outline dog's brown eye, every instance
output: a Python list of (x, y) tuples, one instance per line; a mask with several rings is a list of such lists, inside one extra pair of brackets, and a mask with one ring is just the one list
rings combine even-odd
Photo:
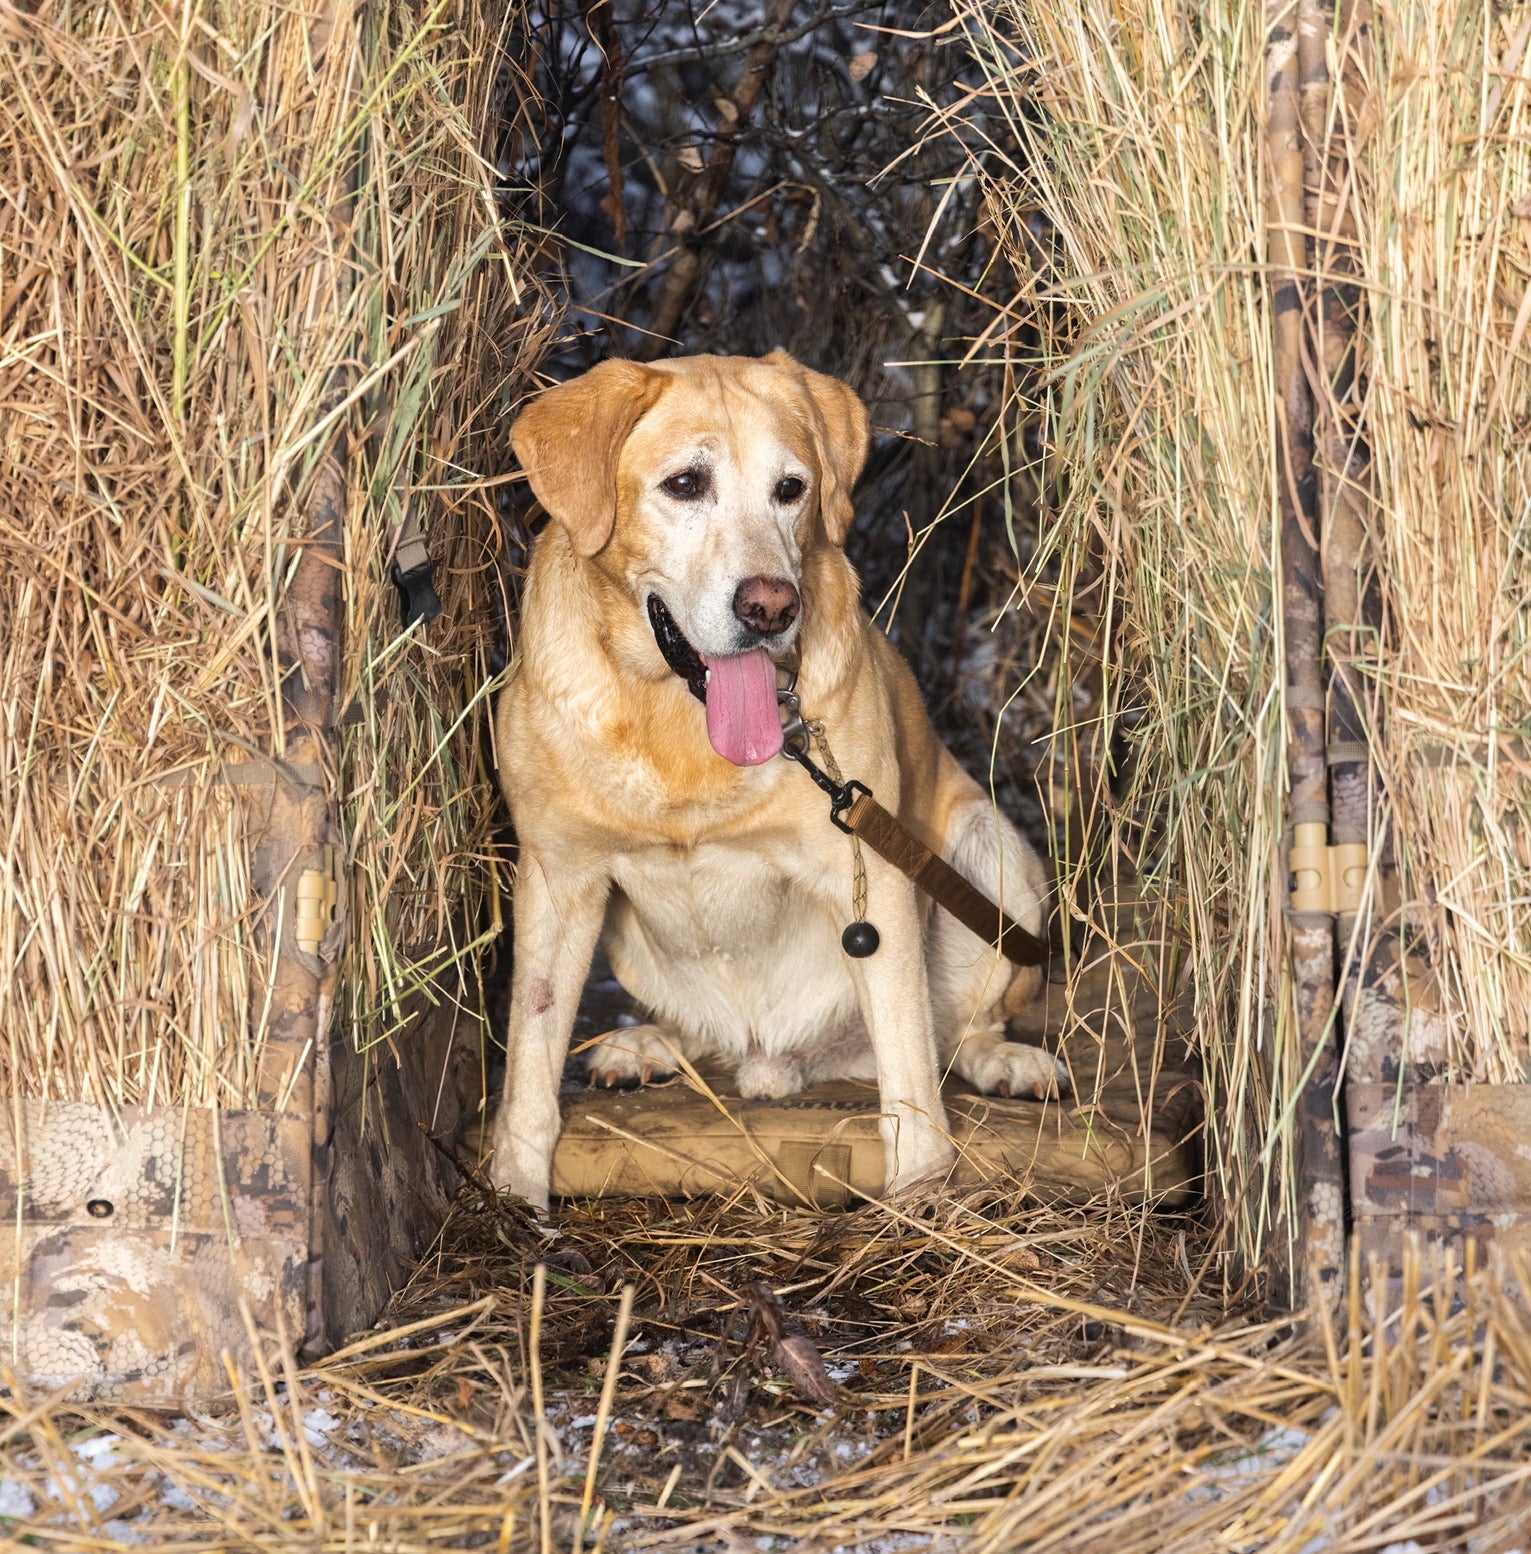
[(776, 501), (783, 503), (790, 503), (795, 502), (801, 498), (805, 490), (805, 483), (800, 477), (786, 477), (777, 483), (774, 494)]
[(661, 484), (661, 488), (670, 495), (681, 500), (695, 500), (705, 495), (710, 485), (710, 478), (706, 470), (694, 469), (681, 472), (665, 479)]

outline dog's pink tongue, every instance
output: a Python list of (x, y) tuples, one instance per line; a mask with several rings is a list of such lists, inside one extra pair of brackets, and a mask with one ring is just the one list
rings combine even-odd
[(757, 649), (738, 656), (707, 658), (708, 675), (706, 710), (709, 739), (717, 754), (740, 766), (762, 765), (782, 749), (783, 736), (776, 694), (775, 667), (764, 650)]

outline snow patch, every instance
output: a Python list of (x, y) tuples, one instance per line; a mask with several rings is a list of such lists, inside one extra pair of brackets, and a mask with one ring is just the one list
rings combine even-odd
[(29, 1490), (17, 1481), (7, 1478), (0, 1481), (0, 1520), (7, 1519), (23, 1520), (33, 1516), (36, 1509), (35, 1501)]
[(328, 1444), (328, 1433), (339, 1426), (340, 1420), (323, 1407), (316, 1407), (308, 1410), (303, 1416), (304, 1437), (311, 1446), (323, 1446)]

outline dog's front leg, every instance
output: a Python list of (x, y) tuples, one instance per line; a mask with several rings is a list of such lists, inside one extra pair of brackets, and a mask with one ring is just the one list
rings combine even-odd
[(925, 957), (919, 899), (915, 888), (903, 875), (873, 856), (866, 859), (872, 918), (880, 933), (880, 947), (870, 958), (849, 960), (860, 1008), (873, 1051), (879, 1087), (880, 1128), (885, 1150), (885, 1191), (894, 1193), (948, 1166), (955, 1156), (940, 1095), (940, 1078)]
[(540, 1210), (549, 1207), (551, 1160), (560, 1129), (558, 1093), (576, 1011), (603, 919), (609, 883), (604, 875), (553, 872), (523, 852), (514, 898), (514, 963), (505, 1088), (495, 1129), (491, 1179), (496, 1187), (516, 1194)]

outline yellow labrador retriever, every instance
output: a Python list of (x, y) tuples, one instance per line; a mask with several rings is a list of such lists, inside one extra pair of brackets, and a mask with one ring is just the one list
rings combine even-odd
[[(1050, 1096), (1066, 1081), (1051, 1055), (1003, 1039), (1004, 1014), (1040, 985), (927, 900), (895, 868), (866, 853), (867, 916), (881, 937), (875, 954), (853, 960), (840, 941), (852, 914), (853, 848), (805, 771), (783, 758), (777, 666), (795, 666), (803, 714), (821, 722), (838, 765), (1031, 932), (1040, 932), (1046, 883), (1042, 862), (936, 737), (908, 666), (860, 608), (857, 578), (842, 549), (869, 440), (868, 412), (851, 388), (778, 352), (761, 359), (695, 357), (644, 365), (614, 360), (536, 398), (513, 424), (512, 443), (537, 497), (554, 521), (537, 541), (526, 585), (518, 667), (497, 708), (496, 757), (520, 842), (506, 1091), (494, 1133), (493, 1181), (544, 1208), (560, 1121), (558, 1089), (578, 1002), (599, 939), (623, 985), (654, 1023), (608, 1033), (591, 1058), (597, 1081), (635, 1083), (675, 1067), (674, 1052), (723, 1060), (746, 1097), (782, 1097), (826, 1077), (876, 1077), (890, 1192), (940, 1171), (953, 1157), (939, 1087), (948, 1064), (983, 1092)], [(705, 664), (705, 710), (660, 649), (661, 630), (690, 645)]]

